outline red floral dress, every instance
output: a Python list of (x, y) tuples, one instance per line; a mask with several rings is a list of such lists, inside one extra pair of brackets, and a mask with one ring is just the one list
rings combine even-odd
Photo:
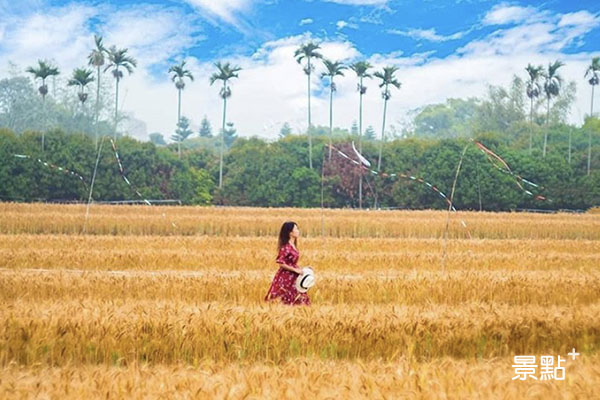
[[(307, 294), (298, 292), (295, 286), (295, 281), (299, 274), (283, 269), (281, 266), (276, 273), (264, 301), (280, 299), (282, 303), (293, 305), (311, 305), (310, 300)], [(299, 253), (290, 243), (286, 243), (280, 250), (276, 260), (277, 263), (282, 263), (297, 268), (297, 262), (299, 258)]]

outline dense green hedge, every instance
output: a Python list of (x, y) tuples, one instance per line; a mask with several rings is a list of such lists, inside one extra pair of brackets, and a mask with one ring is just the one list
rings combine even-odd
[[(223, 189), (218, 190), (218, 156), (211, 151), (199, 149), (185, 150), (180, 161), (173, 148), (156, 146), (148, 142), (140, 142), (127, 137), (118, 139), (116, 143), (127, 176), (146, 199), (180, 199), (186, 204), (224, 204), (229, 205), (319, 207), (321, 195), (321, 168), (328, 155), (325, 145), (328, 138), (320, 136), (313, 138), (313, 171), (308, 168), (306, 136), (292, 135), (271, 143), (255, 138), (237, 140), (225, 155)], [(406, 139), (387, 142), (383, 149), (382, 170), (388, 173), (407, 173), (424, 179), (449, 195), (459, 159), (463, 149), (467, 147), (455, 193), (455, 204), (458, 209), (479, 209), (481, 203), (483, 210), (508, 210), (518, 208), (583, 209), (600, 204), (600, 170), (597, 155), (593, 158), (592, 173), (587, 176), (587, 147), (583, 138), (574, 145), (571, 164), (566, 159), (567, 150), (558, 139), (544, 159), (537, 148), (531, 156), (526, 149), (510, 148), (498, 135), (488, 134), (477, 139), (504, 158), (516, 173), (543, 186), (539, 191), (527, 186), (534, 194), (540, 194), (554, 200), (550, 202), (536, 200), (518, 187), (513, 178), (495, 168), (481, 151), (467, 139)], [(32, 131), (19, 134), (0, 128), (0, 198), (5, 201), (70, 200), (87, 200), (88, 188), (76, 178), (39, 163), (36, 158), (80, 173), (89, 186), (97, 154), (93, 140), (89, 136), (52, 131), (46, 133), (46, 150), (41, 152), (41, 135)], [(448, 207), (442, 198), (427, 186), (409, 179), (379, 177), (368, 173), (364, 179), (364, 207), (378, 206), (422, 209)], [(327, 207), (356, 207), (358, 203), (358, 168), (334, 152), (324, 171), (324, 200)], [(94, 190), (94, 200), (128, 200), (139, 198), (121, 177), (110, 142), (107, 138), (103, 143)], [(378, 142), (364, 142), (363, 152), (376, 166)], [(338, 139), (336, 145), (351, 156), (350, 139)], [(14, 154), (29, 155), (31, 159), (17, 158)]]

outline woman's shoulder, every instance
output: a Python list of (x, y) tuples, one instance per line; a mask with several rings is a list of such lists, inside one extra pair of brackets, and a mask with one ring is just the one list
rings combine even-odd
[(295, 249), (293, 245), (288, 242), (284, 246), (285, 249), (289, 251), (294, 251)]
[(291, 247), (289, 243), (286, 243), (281, 246), (279, 252), (280, 250), (280, 252), (289, 250), (290, 248)]

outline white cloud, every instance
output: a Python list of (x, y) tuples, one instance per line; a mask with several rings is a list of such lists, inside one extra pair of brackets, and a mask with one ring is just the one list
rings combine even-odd
[(197, 31), (197, 21), (177, 10), (173, 9), (151, 6), (137, 6), (133, 8), (115, 11), (102, 18), (101, 32), (104, 36), (106, 43), (118, 43), (119, 48), (129, 48), (129, 52), (139, 61), (141, 65), (146, 65), (163, 62), (170, 57), (181, 53), (196, 42), (206, 38)]
[(85, 6), (68, 6), (33, 14), (25, 19), (11, 17), (4, 19), (4, 38), (0, 44), (0, 54), (18, 64), (33, 63), (39, 58), (53, 59), (58, 65), (81, 65), (86, 61), (79, 58), (89, 45), (88, 28), (88, 21), (96, 12), (94, 8)]
[(189, 4), (209, 14), (235, 26), (239, 26), (238, 13), (248, 11), (251, 5), (251, 0), (184, 0)]
[(532, 7), (511, 6), (506, 3), (502, 3), (493, 7), (485, 16), (482, 22), (487, 25), (501, 25), (513, 23), (518, 23), (526, 20), (537, 14), (536, 9)]
[(446, 36), (437, 34), (435, 27), (430, 29), (410, 29), (405, 31), (394, 29), (387, 30), (388, 33), (411, 37), (415, 39), (422, 39), (434, 42), (442, 42), (459, 39), (463, 37), (467, 32), (458, 32), (451, 35)]
[(570, 13), (562, 15), (558, 24), (559, 27), (574, 25), (592, 27), (598, 26), (599, 20), (598, 16), (593, 15), (587, 11), (580, 11), (578, 12)]
[(302, 19), (299, 23), (300, 26), (307, 25), (307, 24), (311, 24), (313, 23), (313, 19), (309, 18), (304, 18), (306, 19)]
[(326, 2), (331, 2), (346, 5), (352, 5), (356, 6), (360, 5), (369, 6), (380, 6), (384, 5), (390, 1), (388, 0), (322, 0)]
[(562, 50), (577, 40), (580, 45), (583, 37), (592, 30), (600, 25), (600, 19), (584, 11), (575, 13), (560, 15), (550, 15), (545, 13), (543, 17), (531, 17), (525, 21), (512, 27), (497, 30), (485, 38), (473, 41), (456, 51), (460, 54), (468, 53), (489, 54), (515, 54), (527, 52), (541, 53), (551, 51), (557, 52)]
[(356, 29), (359, 27), (356, 24), (347, 22), (343, 20), (339, 20), (338, 22), (337, 20), (336, 26), (338, 30), (341, 30), (347, 27), (349, 28)]
[[(4, 40), (0, 41), (0, 59), (13, 61), (24, 67), (45, 56), (54, 57), (63, 72), (82, 65), (93, 44), (91, 20), (100, 20), (99, 31), (105, 35), (108, 43), (130, 48), (131, 55), (138, 58), (139, 65), (135, 73), (122, 80), (122, 108), (147, 123), (148, 132), (161, 132), (168, 138), (174, 130), (177, 110), (177, 92), (166, 71), (168, 64), (180, 58), (195, 41), (203, 39), (196, 20), (167, 7), (151, 6), (135, 9), (115, 9), (108, 7), (72, 6), (46, 9), (43, 14), (32, 14), (25, 18), (3, 20)], [(393, 91), (388, 108), (390, 125), (404, 119), (408, 110), (431, 103), (442, 102), (449, 97), (483, 96), (487, 84), (507, 84), (514, 73), (525, 76), (524, 68), (528, 63), (543, 64), (559, 59), (567, 64), (561, 71), (567, 80), (576, 80), (579, 84), (576, 105), (571, 118), (577, 119), (578, 111), (589, 109), (589, 87), (581, 77), (594, 54), (565, 54), (565, 47), (583, 40), (588, 32), (598, 26), (597, 17), (584, 11), (570, 14), (546, 16), (536, 21), (524, 19), (516, 26), (500, 29), (487, 36), (471, 42), (445, 58), (434, 58), (434, 50), (419, 54), (405, 55), (400, 50), (366, 57), (377, 69), (392, 64), (400, 68), (397, 74), (403, 88)], [(254, 135), (274, 138), (283, 122), (289, 122), (295, 132), (305, 129), (307, 112), (306, 77), (293, 56), (294, 50), (312, 36), (302, 35), (267, 41), (251, 56), (234, 55), (222, 59), (244, 67), (239, 78), (232, 82), (233, 95), (228, 102), (228, 120), (234, 122), (241, 136)], [(212, 61), (204, 61), (188, 56), (186, 60), (196, 79), (188, 84), (183, 93), (182, 111), (196, 126), (206, 114), (216, 132), (220, 125), (222, 107), (218, 83), (210, 87), (208, 79), (214, 69)], [(337, 82), (334, 107), (334, 125), (349, 128), (356, 118), (358, 107), (355, 74), (349, 70)], [(311, 78), (313, 124), (328, 125), (328, 93), (326, 85), (318, 77), (324, 67), (317, 61), (317, 71)], [(371, 125), (379, 132), (383, 104), (376, 80), (367, 80), (368, 91), (364, 98), (364, 127)], [(339, 39), (322, 41), (322, 54), (330, 59), (352, 61), (361, 58), (361, 54), (351, 42)], [(434, 30), (413, 30), (413, 34), (426, 40), (442, 41), (449, 37), (440, 35)], [(164, 72), (156, 75), (157, 66)], [(6, 68), (0, 75), (6, 76)]]

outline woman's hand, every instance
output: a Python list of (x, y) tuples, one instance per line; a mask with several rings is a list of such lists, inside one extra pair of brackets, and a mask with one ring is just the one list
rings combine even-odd
[(303, 273), (302, 269), (300, 268), (295, 268), (295, 271), (298, 275), (302, 275)]

